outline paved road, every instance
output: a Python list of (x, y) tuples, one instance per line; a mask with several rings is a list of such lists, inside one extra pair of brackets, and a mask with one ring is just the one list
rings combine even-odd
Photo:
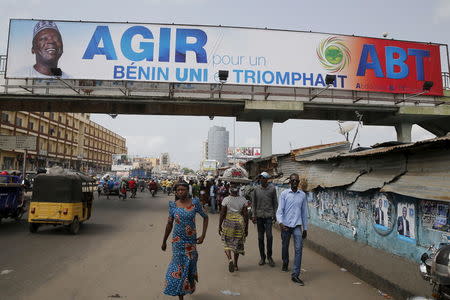
[[(0, 275), (0, 300), (32, 299), (37, 300), (73, 300), (124, 299), (128, 300), (155, 299), (175, 299), (161, 294), (165, 271), (170, 258), (170, 246), (166, 253), (159, 250), (167, 217), (167, 204), (169, 197), (159, 195), (153, 199), (149, 193), (138, 194), (138, 198), (120, 202), (116, 197), (106, 200), (103, 196), (95, 201), (93, 218), (83, 225), (78, 236), (70, 236), (63, 228), (55, 227), (40, 228), (39, 234), (30, 234), (26, 223), (5, 222), (0, 225), (0, 272), (4, 270), (14, 270), (6, 275)], [(303, 288), (291, 282), (288, 274), (280, 271), (281, 244), (279, 234), (275, 230), (274, 247), (274, 255), (277, 267), (257, 266), (258, 258), (256, 227), (250, 225), (249, 236), (246, 245), (246, 255), (240, 259), (240, 272), (228, 274), (226, 261), (217, 231), (218, 215), (211, 215), (210, 225), (205, 243), (199, 247), (199, 283), (196, 293), (187, 299), (205, 300), (214, 299), (305, 299), (382, 299), (377, 290), (308, 249), (304, 250), (303, 278), (306, 284)], [(224, 289), (240, 294), (239, 297), (221, 294)], [(198, 231), (202, 230), (200, 217), (197, 221)]]

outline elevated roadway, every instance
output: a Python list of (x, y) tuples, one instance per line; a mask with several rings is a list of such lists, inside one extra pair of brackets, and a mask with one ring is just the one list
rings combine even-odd
[(448, 72), (442, 75), (447, 89), (443, 97), (367, 92), (358, 92), (345, 90), (308, 88), (249, 86), (225, 84), (184, 84), (114, 81), (64, 80), (56, 78), (43, 80), (29, 79), (0, 79), (0, 110), (72, 112), (87, 113), (164, 115), (219, 116), (236, 117), (238, 121), (260, 122), (262, 155), (270, 155), (272, 150), (271, 132), (273, 122), (283, 122), (289, 119), (302, 119), (356, 121), (361, 115), (363, 124), (373, 125), (396, 126), (399, 141), (409, 142), (411, 138), (411, 128), (414, 123), (439, 136), (450, 133), (450, 94)]

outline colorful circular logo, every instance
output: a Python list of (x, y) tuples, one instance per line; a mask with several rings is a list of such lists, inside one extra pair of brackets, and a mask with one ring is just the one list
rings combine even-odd
[(342, 71), (345, 67), (349, 65), (350, 61), (350, 51), (346, 45), (345, 45), (344, 41), (337, 37), (329, 37), (320, 43), (316, 50), (318, 58), (324, 68), (330, 72), (334, 73)]

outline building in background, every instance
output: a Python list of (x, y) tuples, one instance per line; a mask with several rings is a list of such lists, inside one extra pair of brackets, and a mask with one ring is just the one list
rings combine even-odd
[(217, 160), (219, 163), (219, 167), (228, 165), (227, 152), (229, 145), (229, 133), (225, 127), (214, 126), (209, 129), (208, 135), (207, 148), (207, 156), (208, 160)]
[[(1, 111), (0, 135), (14, 136), (27, 135), (37, 137), (36, 149), (27, 152), (26, 162), (27, 170), (32, 171), (38, 168), (50, 167), (56, 165), (92, 173), (110, 170), (112, 162), (112, 154), (127, 153), (126, 139), (90, 120), (90, 114), (47, 112)], [(22, 170), (24, 150), (5, 151), (0, 149), (0, 167), (4, 170)]]
[(204, 160), (208, 159), (208, 141), (204, 141), (203, 144), (203, 148), (202, 146), (203, 151), (201, 152), (203, 152), (202, 155), (202, 160)]
[(169, 153), (162, 153), (160, 157), (160, 164), (161, 168), (168, 168), (170, 165), (170, 158)]

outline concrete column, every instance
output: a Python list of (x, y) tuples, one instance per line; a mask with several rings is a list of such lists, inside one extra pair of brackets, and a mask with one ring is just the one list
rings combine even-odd
[(410, 143), (411, 141), (411, 137), (412, 125), (414, 124), (408, 123), (399, 123), (401, 124), (396, 124), (395, 127), (397, 135), (397, 141), (401, 142)]
[(266, 157), (272, 155), (272, 136), (273, 120), (271, 119), (264, 119), (259, 122), (260, 126), (260, 139), (261, 153), (261, 157)]

